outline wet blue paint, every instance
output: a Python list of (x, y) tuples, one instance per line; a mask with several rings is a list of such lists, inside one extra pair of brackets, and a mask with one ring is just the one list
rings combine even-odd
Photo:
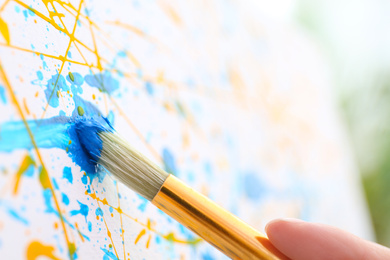
[(68, 196), (64, 193), (62, 193), (62, 201), (65, 205), (69, 205), (69, 201), (70, 203)]
[(86, 75), (85, 78), (86, 83), (92, 87), (94, 87), (98, 89), (103, 92), (105, 92), (109, 94), (111, 94), (116, 90), (119, 88), (119, 82), (115, 79), (112, 77), (110, 73), (97, 73), (99, 74), (90, 75)]
[(164, 148), (163, 151), (162, 158), (163, 156), (164, 167), (167, 172), (172, 174), (177, 175), (177, 169), (175, 159), (173, 156), (173, 154), (166, 148)]
[(109, 210), (111, 214), (112, 212), (113, 214), (113, 208), (110, 206)]
[[(91, 181), (95, 177), (99, 177), (99, 182), (104, 179), (105, 173), (96, 175), (97, 169), (96, 163), (99, 155), (102, 144), (97, 134), (100, 131), (113, 131), (112, 127), (106, 119), (101, 117), (90, 117), (86, 116), (80, 117), (72, 117), (59, 116), (38, 121), (32, 120), (26, 122), (33, 133), (36, 144), (39, 148), (58, 148), (67, 151), (69, 157), (87, 173)], [(11, 152), (18, 149), (25, 149), (29, 150), (33, 148), (30, 137), (22, 121), (12, 121), (0, 125), (0, 152)]]
[(85, 204), (84, 204), (79, 201), (77, 201), (79, 205), (80, 209), (78, 210), (74, 210), (70, 211), (70, 215), (72, 216), (80, 214), (85, 217), (86, 222), (87, 222), (87, 218), (89, 210), (89, 207)]
[(5, 91), (4, 86), (3, 88), (0, 84), (0, 100), (1, 100), (3, 104), (7, 104), (7, 100), (6, 98)]
[(63, 178), (67, 179), (69, 182), (70, 183), (72, 184), (73, 182), (73, 177), (72, 172), (70, 167), (64, 167), (63, 172)]
[(244, 175), (243, 179), (244, 189), (245, 194), (248, 198), (253, 200), (257, 200), (267, 193), (265, 185), (261, 182), (259, 177), (256, 173), (252, 172), (249, 172)]

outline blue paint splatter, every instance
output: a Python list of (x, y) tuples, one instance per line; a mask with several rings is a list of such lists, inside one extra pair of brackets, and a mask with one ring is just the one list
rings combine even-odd
[(63, 178), (67, 179), (69, 182), (70, 183), (72, 184), (73, 182), (73, 177), (72, 172), (70, 167), (64, 167), (63, 172)]
[(6, 94), (5, 96), (5, 91), (4, 86), (3, 88), (0, 84), (0, 99), (4, 105), (5, 104), (7, 103)]
[(70, 203), (68, 196), (64, 193), (62, 193), (62, 201), (65, 205), (69, 205), (69, 201)]
[(103, 212), (101, 208), (99, 206), (95, 211), (96, 216), (103, 216)]
[(84, 204), (79, 201), (76, 201), (79, 203), (80, 209), (78, 210), (72, 210), (70, 213), (71, 217), (72, 216), (79, 214), (83, 215), (85, 218), (85, 219), (87, 223), (87, 218), (89, 210), (89, 207), (88, 206)]
[(100, 249), (105, 253), (103, 257), (103, 260), (111, 260), (109, 259), (115, 260), (119, 260), (114, 253), (111, 252), (106, 249), (102, 248)]
[(266, 188), (261, 182), (257, 174), (255, 173), (249, 172), (244, 175), (243, 183), (245, 189), (245, 193), (248, 198), (253, 200), (257, 200), (263, 196), (266, 192)]
[(43, 80), (43, 75), (41, 71), (37, 71), (36, 73), (39, 80)]
[(28, 220), (19, 213), (14, 209), (10, 206), (1, 201), (0, 202), (0, 206), (3, 206), (6, 210), (7, 213), (16, 220), (21, 222), (26, 225), (27, 225), (29, 224)]
[(147, 82), (146, 81), (145, 86), (146, 90), (149, 95), (153, 96), (154, 92), (154, 88), (152, 84), (153, 83)]
[(64, 76), (56, 74), (52, 76), (50, 80), (48, 82), (45, 91), (44, 91), (46, 99), (49, 103), (50, 106), (55, 108), (59, 106), (59, 95), (57, 95), (57, 91), (61, 90), (62, 91), (70, 91), (69, 87), (66, 83)]
[(88, 181), (88, 179), (87, 175), (83, 175), (81, 179), (82, 183), (86, 185), (87, 185)]
[(175, 160), (171, 152), (166, 148), (164, 148), (163, 151), (163, 158), (165, 170), (169, 173), (176, 175), (177, 175), (177, 171), (176, 164)]
[(207, 252), (203, 254), (202, 255), (202, 260), (214, 260), (215, 258), (209, 253), (211, 252)]
[(147, 200), (141, 196), (137, 194), (139, 199), (142, 201), (140, 205), (139, 204), (138, 209), (142, 212), (144, 212), (147, 204), (148, 202), (148, 200)]
[(109, 210), (111, 214), (112, 212), (113, 214), (113, 208), (110, 206)]
[(91, 233), (92, 229), (92, 224), (89, 220), (88, 222), (88, 229)]
[(55, 189), (58, 190), (59, 188), (59, 187), (55, 179), (53, 178), (52, 177), (52, 182)]
[(103, 92), (105, 92), (109, 94), (111, 94), (116, 90), (119, 88), (119, 82), (110, 75), (112, 74), (106, 73), (98, 73), (100, 74), (90, 75), (86, 75), (85, 78), (86, 83), (92, 87), (94, 87), (98, 89)]

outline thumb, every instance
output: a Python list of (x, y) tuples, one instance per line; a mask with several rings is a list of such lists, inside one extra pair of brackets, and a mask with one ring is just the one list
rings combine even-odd
[(376, 259), (390, 259), (390, 249), (362, 239), (347, 232), (334, 227), (322, 224), (310, 223), (294, 219), (280, 219), (269, 222), (266, 228), (266, 232), (271, 243), (280, 251), (288, 257), (292, 259), (312, 260), (316, 259), (320, 260), (325, 259), (343, 260)]

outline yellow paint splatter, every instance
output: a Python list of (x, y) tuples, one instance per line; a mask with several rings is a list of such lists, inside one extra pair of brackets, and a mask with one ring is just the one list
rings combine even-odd
[(26, 255), (27, 260), (35, 260), (39, 258), (41, 256), (45, 256), (51, 259), (58, 260), (60, 259), (53, 254), (54, 250), (55, 250), (53, 246), (49, 246), (45, 245), (38, 241), (33, 241), (28, 245)]
[(138, 235), (135, 240), (134, 244), (137, 244), (141, 237), (146, 234), (146, 230), (144, 228)]
[(21, 178), (30, 166), (35, 166), (35, 162), (31, 157), (30, 155), (26, 155), (23, 160), (15, 176), (15, 181), (13, 193), (15, 196), (17, 193)]
[(52, 186), (46, 169), (43, 165), (42, 167), (39, 175), (39, 179), (43, 189), (52, 189)]
[(8, 26), (2, 18), (0, 16), (0, 33), (1, 33), (9, 46), (10, 43), (10, 37), (9, 33)]

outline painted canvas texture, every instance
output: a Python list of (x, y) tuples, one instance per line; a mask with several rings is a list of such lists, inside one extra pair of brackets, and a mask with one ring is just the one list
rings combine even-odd
[(104, 117), (135, 147), (157, 164), (260, 230), (274, 217), (293, 217), (336, 225), (366, 238), (371, 238), (371, 229), (361, 194), (356, 168), (332, 100), (327, 69), (313, 45), (298, 32), (268, 20), (248, 1), (176, 1), (154, 0), (141, 1), (45, 0), (0, 0), (0, 254), (2, 259), (105, 259), (227, 259), (222, 254), (123, 185), (102, 169), (89, 168), (80, 157), (80, 142), (73, 130), (74, 121)]

